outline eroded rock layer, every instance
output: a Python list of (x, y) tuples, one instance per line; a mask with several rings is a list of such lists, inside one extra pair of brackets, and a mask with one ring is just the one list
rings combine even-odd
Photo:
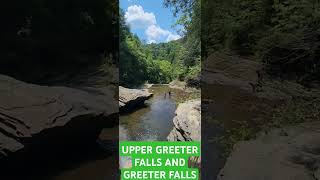
[(0, 159), (9, 159), (13, 157), (17, 158), (21, 154), (25, 156), (32, 152), (36, 153), (45, 149), (55, 152), (66, 150), (69, 147), (82, 146), (89, 143), (95, 143), (100, 132), (104, 127), (116, 125), (117, 121), (118, 107), (112, 91), (105, 89), (97, 89), (90, 91), (79, 90), (65, 87), (51, 87), (35, 85), (22, 82), (7, 76), (0, 75)]

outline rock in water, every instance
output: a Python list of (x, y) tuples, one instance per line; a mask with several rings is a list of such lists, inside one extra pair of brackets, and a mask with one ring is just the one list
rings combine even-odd
[(120, 112), (130, 111), (131, 110), (144, 103), (144, 101), (152, 97), (153, 94), (148, 92), (148, 90), (146, 89), (141, 89), (143, 90), (137, 89), (132, 89), (126, 88), (119, 86), (119, 104)]
[[(38, 156), (38, 153), (48, 150), (54, 153), (60, 150), (63, 151), (70, 147), (78, 147), (90, 143), (95, 143), (97, 138), (104, 127), (118, 124), (117, 119), (118, 109), (116, 101), (112, 92), (106, 89), (96, 89), (95, 93), (64, 87), (51, 87), (35, 85), (22, 82), (6, 76), (0, 75), (0, 160), (9, 160), (12, 156), (22, 162), (19, 158), (26, 158), (33, 155)], [(48, 153), (49, 157), (55, 155)]]
[(201, 141), (201, 101), (199, 100), (190, 100), (188, 101), (183, 103), (179, 105), (176, 111), (176, 115), (173, 120), (174, 126), (173, 130), (172, 130), (167, 138), (170, 141)]
[(275, 129), (268, 133), (260, 135), (257, 139), (238, 143), (235, 145), (232, 153), (224, 167), (218, 176), (218, 180), (314, 180), (319, 178), (320, 162), (320, 130), (320, 122), (315, 122), (313, 123), (306, 123), (281, 129)]
[[(168, 141), (201, 141), (201, 103), (200, 99), (195, 99), (197, 100), (190, 100), (183, 103), (179, 105), (176, 111), (176, 115), (173, 120), (174, 126), (168, 137), (167, 136)], [(199, 157), (191, 157), (189, 160), (189, 164), (193, 167), (200, 167), (201, 162), (201, 158)]]

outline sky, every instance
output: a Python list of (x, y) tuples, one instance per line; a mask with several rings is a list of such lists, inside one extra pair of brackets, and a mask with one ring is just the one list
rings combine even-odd
[(154, 43), (168, 42), (174, 40), (180, 39), (181, 37), (178, 32), (181, 26), (174, 26), (175, 22), (176, 22), (177, 18), (175, 18), (170, 8), (165, 8), (162, 0), (120, 0), (120, 7), (125, 13), (125, 17), (126, 23), (130, 26), (131, 32), (135, 34), (143, 41), (149, 44)]

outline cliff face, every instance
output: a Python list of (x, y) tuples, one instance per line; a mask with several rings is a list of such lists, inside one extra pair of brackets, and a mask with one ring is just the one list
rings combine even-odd
[(0, 75), (0, 162), (13, 162), (18, 159), (20, 163), (27, 159), (32, 160), (33, 157), (41, 158), (41, 155), (53, 156), (69, 149), (75, 149), (90, 144), (95, 143), (101, 131), (104, 127), (110, 127), (118, 124), (118, 107), (112, 91), (107, 89), (88, 89), (88, 91), (80, 90), (64, 87), (51, 87), (35, 85), (22, 82), (6, 76)]

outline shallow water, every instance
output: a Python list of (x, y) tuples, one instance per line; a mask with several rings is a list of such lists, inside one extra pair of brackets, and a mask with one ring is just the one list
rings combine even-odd
[[(145, 102), (145, 106), (142, 108), (130, 113), (120, 116), (120, 140), (146, 141), (165, 141), (173, 127), (173, 119), (174, 117), (178, 99), (188, 95), (189, 94), (181, 90), (176, 89), (172, 89), (167, 85), (154, 85), (148, 90), (154, 94), (152, 98)], [(171, 90), (171, 95), (167, 94)]]

